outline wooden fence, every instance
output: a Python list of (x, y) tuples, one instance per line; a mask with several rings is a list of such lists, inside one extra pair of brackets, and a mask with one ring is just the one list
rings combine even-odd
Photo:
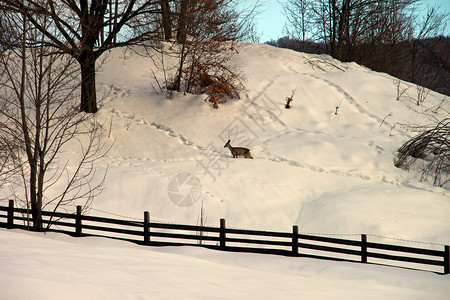
[[(261, 231), (227, 228), (225, 220), (221, 218), (219, 227), (159, 223), (150, 221), (150, 213), (144, 212), (144, 221), (132, 221), (83, 215), (79, 205), (75, 214), (42, 211), (44, 225), (52, 223), (48, 231), (63, 233), (78, 237), (93, 236), (104, 237), (123, 240), (143, 245), (158, 246), (197, 246), (224, 251), (243, 252), (280, 255), (377, 264), (402, 267), (420, 270), (433, 271), (440, 274), (450, 274), (450, 255), (449, 246), (443, 246), (443, 250), (428, 249), (371, 242), (367, 240), (367, 235), (363, 234), (354, 239), (345, 239), (314, 235), (300, 234), (297, 226), (293, 226), (292, 232)], [(0, 227), (12, 229), (12, 228), (27, 229), (31, 218), (28, 210), (14, 207), (14, 202), (10, 201), (8, 207), (0, 206)]]

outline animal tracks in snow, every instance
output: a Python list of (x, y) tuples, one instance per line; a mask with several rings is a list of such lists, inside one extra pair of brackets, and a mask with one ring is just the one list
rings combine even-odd
[(113, 84), (100, 84), (101, 88), (100, 89), (103, 93), (104, 94), (99, 94), (102, 99), (103, 97), (103, 100), (101, 100), (101, 104), (104, 104), (115, 100), (120, 98), (127, 97), (131, 95), (131, 89), (129, 89), (123, 88)]
[(360, 173), (356, 171), (354, 172), (350, 172), (348, 171), (327, 169), (323, 167), (306, 163), (288, 159), (280, 156), (267, 157), (261, 156), (255, 156), (255, 159), (262, 159), (278, 163), (285, 163), (295, 167), (306, 169), (314, 172), (325, 173), (344, 177), (348, 177), (358, 179), (369, 181), (373, 181), (387, 183), (395, 185), (405, 185), (400, 182), (401, 179), (386, 175), (369, 175)]
[[(283, 117), (284, 110), (282, 100), (275, 102), (269, 96), (272, 88), (276, 88), (283, 79), (284, 74), (280, 73), (269, 79), (249, 102), (244, 104), (244, 114), (253, 128), (259, 127), (262, 132), (270, 133), (278, 130), (279, 134), (259, 143), (260, 149), (254, 151), (256, 161), (260, 159), (278, 163), (287, 164), (294, 167), (306, 169), (315, 172), (331, 174), (341, 176), (400, 185), (402, 179), (376, 169), (371, 174), (371, 168), (358, 170), (358, 169), (325, 166), (312, 162), (303, 162), (295, 159), (288, 159), (282, 156), (268, 152), (271, 147), (270, 142), (289, 134), (313, 135), (311, 142), (321, 139), (313, 136), (321, 136), (325, 139), (331, 135), (335, 139), (344, 138), (348, 140), (361, 141), (361, 137), (352, 137), (337, 133), (329, 133), (319, 130), (309, 130), (298, 127), (293, 127), (288, 124)], [(137, 118), (133, 115), (112, 108), (111, 113), (120, 118), (122, 124), (130, 124), (140, 126), (146, 126), (150, 129), (163, 133), (177, 141), (184, 146), (192, 148), (197, 154), (190, 153), (189, 157), (169, 159), (153, 159), (126, 157), (111, 157), (113, 164), (133, 166), (156, 174), (167, 179), (172, 177), (161, 171), (156, 170), (154, 164), (161, 162), (172, 162), (176, 163), (185, 162), (205, 161), (213, 159), (220, 160), (228, 157), (225, 152), (200, 145), (196, 143), (170, 126), (154, 121)], [(383, 120), (363, 107), (356, 99), (341, 86), (327, 79), (315, 74), (298, 72), (286, 63), (288, 70), (298, 76), (306, 76), (324, 83), (342, 95), (344, 100), (373, 123), (378, 126)], [(385, 151), (383, 147), (372, 141), (366, 141), (365, 149), (373, 153), (380, 155)], [(112, 93), (117, 98), (130, 96), (130, 91), (119, 87), (111, 86)], [(215, 197), (211, 193), (205, 192), (210, 197)], [(258, 139), (262, 138), (266, 134), (262, 133)], [(257, 140), (252, 146), (256, 146)]]
[(183, 135), (176, 132), (171, 128), (162, 124), (141, 119), (136, 118), (134, 115), (126, 114), (128, 113), (121, 112), (116, 109), (112, 109), (110, 112), (123, 119), (125, 123), (132, 122), (137, 125), (147, 126), (151, 128), (155, 129), (164, 133), (171, 137), (178, 139), (180, 143), (185, 144), (183, 145), (191, 146), (198, 150), (204, 150), (205, 148), (196, 144), (188, 139)]
[(306, 74), (304, 75), (308, 75), (313, 78), (321, 81), (325, 83), (336, 90), (343, 95), (343, 99), (348, 103), (357, 109), (359, 113), (365, 115), (370, 119), (377, 125), (382, 124), (390, 129), (394, 127), (394, 125), (390, 124), (385, 120), (372, 113), (359, 104), (357, 100), (353, 97), (341, 86), (325, 78), (323, 78), (313, 74)]

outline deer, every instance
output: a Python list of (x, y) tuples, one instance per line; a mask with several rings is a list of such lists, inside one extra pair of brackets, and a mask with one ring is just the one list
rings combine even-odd
[(246, 158), (254, 159), (253, 158), (251, 155), (251, 153), (250, 149), (242, 147), (232, 147), (231, 144), (231, 140), (227, 140), (229, 141), (224, 145), (224, 149), (226, 147), (228, 147), (230, 151), (234, 158), (236, 158), (239, 156), (243, 156)]

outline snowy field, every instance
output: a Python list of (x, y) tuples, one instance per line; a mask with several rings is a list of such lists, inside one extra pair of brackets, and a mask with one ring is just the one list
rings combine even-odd
[(174, 247), (162, 248), (144, 247), (125, 242), (118, 242), (97, 238), (73, 238), (63, 235), (27, 233), (22, 231), (0, 229), (0, 273), (1, 299), (44, 299), (48, 300), (73, 299), (340, 299), (448, 299), (450, 288), (448, 277), (432, 273), (380, 266), (265, 255), (228, 253), (191, 247)]
[[(421, 106), (416, 106), (416, 85), (402, 83), (408, 90), (399, 101), (393, 78), (385, 74), (373, 72), (354, 63), (343, 64), (326, 56), (310, 55), (264, 45), (243, 44), (234, 60), (247, 78), (241, 100), (231, 100), (215, 109), (203, 100), (205, 96), (175, 94), (172, 100), (154, 92), (151, 73), (154, 68), (150, 59), (122, 50), (113, 50), (98, 74), (97, 82), (101, 91), (112, 90), (100, 104), (98, 118), (105, 126), (105, 141), (114, 145), (98, 167), (99, 175), (108, 168), (104, 192), (94, 200), (90, 215), (142, 220), (144, 211), (150, 211), (152, 220), (170, 223), (197, 224), (203, 202), (207, 226), (219, 226), (219, 218), (226, 218), (227, 227), (288, 232), (297, 224), (301, 233), (311, 233), (345, 238), (350, 235), (364, 233), (377, 242), (397, 244), (400, 239), (406, 246), (442, 249), (450, 243), (450, 204), (449, 189), (435, 187), (429, 182), (420, 180), (420, 172), (397, 169), (393, 163), (396, 151), (403, 143), (416, 134), (412, 129), (414, 125), (429, 125), (449, 115), (450, 101), (442, 95), (431, 92)], [(380, 266), (263, 255), (226, 253), (189, 247), (152, 248), (98, 238), (75, 239), (62, 235), (29, 233), (16, 230), (0, 230), (0, 299), (447, 299), (450, 292), (450, 277), (427, 272)], [(250, 147), (254, 159), (233, 159), (229, 150), (223, 147), (229, 138), (232, 145)], [(201, 188), (192, 189), (185, 183), (177, 193), (170, 183), (184, 174), (191, 174)], [(283, 105), (294, 89), (295, 95), (289, 111)]]

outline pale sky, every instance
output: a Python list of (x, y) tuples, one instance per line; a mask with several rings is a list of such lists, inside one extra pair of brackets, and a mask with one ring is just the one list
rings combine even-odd
[[(285, 3), (285, 0), (267, 0), (264, 6), (265, 10), (258, 19), (258, 33), (262, 34), (261, 43), (268, 41), (272, 39), (275, 40), (285, 35), (282, 33), (285, 22), (285, 18), (282, 12), (282, 7), (279, 2)], [(450, 0), (424, 0), (423, 2), (425, 3), (440, 5), (440, 8), (450, 14)], [(448, 24), (446, 32), (450, 36), (450, 24)]]

